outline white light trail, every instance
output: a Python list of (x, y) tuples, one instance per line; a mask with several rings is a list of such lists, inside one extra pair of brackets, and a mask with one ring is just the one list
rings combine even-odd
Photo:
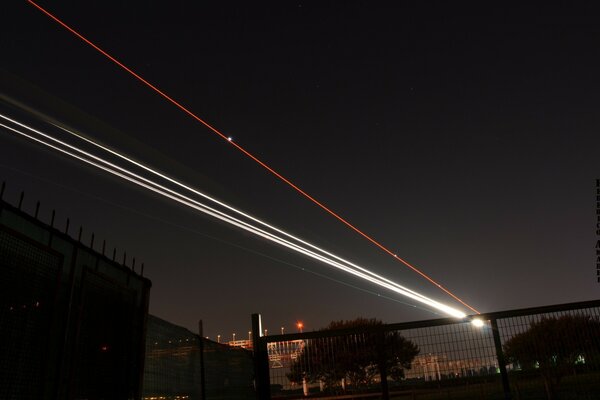
[[(0, 114), (2, 118), (27, 130), (61, 145), (52, 144), (7, 125), (0, 123), (2, 127), (104, 171), (184, 205), (273, 242), (350, 274), (429, 306), (457, 318), (464, 318), (466, 314), (458, 310), (434, 300), (378, 275), (364, 268), (352, 263), (270, 225), (202, 193), (123, 155), (72, 132), (68, 132), (143, 169), (212, 201), (234, 212), (277, 232), (302, 244), (294, 243), (279, 236), (206, 205), (144, 177), (51, 136), (15, 120)], [(64, 146), (72, 151), (59, 147)], [(309, 246), (311, 250), (301, 245)], [(313, 250), (323, 253), (319, 254)]]
[[(388, 279), (325, 250), (288, 233), (253, 216), (216, 199), (192, 187), (170, 177), (136, 160), (91, 140), (86, 137), (59, 125), (51, 123), (54, 126), (73, 136), (124, 160), (180, 187), (215, 203), (225, 208), (289, 238), (320, 252), (339, 261), (355, 268), (376, 278), (419, 296), (421, 295)], [(28, 129), (33, 129), (18, 122), (0, 114), (1, 117)], [(34, 130), (37, 133), (46, 136), (41, 132)], [(47, 136), (50, 139), (55, 140), (53, 137)], [(92, 155), (89, 156), (101, 161)], [(114, 166), (121, 170), (120, 167)], [(90, 154), (83, 152), (87, 155)]]

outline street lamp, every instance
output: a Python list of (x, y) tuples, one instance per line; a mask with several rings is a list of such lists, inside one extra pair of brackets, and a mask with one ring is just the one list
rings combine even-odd
[(268, 330), (269, 329), (264, 329), (264, 336), (267, 336)]
[(302, 333), (303, 331), (303, 327), (304, 327), (303, 323), (304, 322), (298, 321), (296, 325), (299, 332)]
[(235, 342), (235, 338), (236, 334), (234, 332), (233, 334), (233, 342)]
[(251, 336), (252, 332), (250, 331), (248, 331), (248, 341), (250, 344), (251, 340)]
[(217, 336), (217, 343), (221, 343), (220, 342), (221, 335), (219, 333)]
[(284, 328), (282, 325), (281, 329), (281, 333), (283, 336), (284, 332)]

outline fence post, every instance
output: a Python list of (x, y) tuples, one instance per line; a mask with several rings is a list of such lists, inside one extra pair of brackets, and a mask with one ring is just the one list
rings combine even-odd
[(262, 400), (266, 400), (270, 399), (270, 387), (269, 364), (267, 344), (266, 339), (262, 337), (262, 326), (260, 314), (252, 314), (252, 334), (254, 357), (254, 376), (257, 399)]
[(380, 383), (382, 394), (382, 400), (389, 400), (389, 390), (387, 378), (387, 368), (386, 339), (385, 335), (386, 333), (385, 329), (382, 325), (381, 329), (377, 330), (376, 342), (378, 356), (378, 360), (380, 376)]
[(206, 389), (205, 385), (206, 381), (205, 378), (205, 365), (204, 348), (204, 344), (203, 321), (199, 319), (199, 339), (200, 365), (200, 369), (201, 391), (201, 399), (204, 400), (206, 399)]
[(506, 365), (501, 343), (497, 321), (495, 318), (491, 318), (490, 321), (493, 337), (496, 353), (498, 363), (501, 375), (504, 394), (505, 400), (511, 400), (511, 394)]

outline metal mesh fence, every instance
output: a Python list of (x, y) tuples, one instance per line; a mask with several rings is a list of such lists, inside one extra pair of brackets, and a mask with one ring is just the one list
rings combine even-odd
[(498, 319), (499, 332), (506, 360), (511, 391), (515, 399), (600, 399), (600, 304), (592, 307), (567, 309), (509, 317)]
[(206, 387), (206, 399), (215, 400), (232, 400), (255, 399), (256, 395), (253, 384), (254, 374), (254, 367), (253, 363), (252, 352), (244, 349), (221, 344), (208, 340), (203, 340), (204, 346), (204, 356)]
[(110, 398), (117, 395), (122, 398), (135, 399), (134, 386), (129, 383), (138, 380), (139, 368), (136, 364), (136, 355), (135, 332), (131, 323), (136, 319), (134, 292), (114, 284), (103, 277), (92, 272), (85, 272), (82, 278), (82, 295), (80, 312), (78, 316), (78, 332), (74, 379), (76, 398), (89, 398), (92, 393), (97, 399)]
[(0, 399), (135, 399), (141, 397), (141, 379), (145, 316), (147, 311), (150, 282), (130, 269), (111, 260), (41, 221), (0, 200)]
[(220, 344), (204, 339), (186, 329), (153, 316), (149, 316), (147, 328), (146, 356), (143, 391), (145, 399), (162, 399), (166, 400), (185, 399), (194, 400), (205, 399), (254, 399), (256, 395), (253, 388), (253, 366), (252, 353), (243, 349)]
[(39, 399), (48, 388), (47, 375), (54, 375), (47, 362), (48, 350), (53, 339), (46, 334), (50, 325), (55, 307), (62, 257), (44, 250), (4, 229), (0, 229), (0, 383), (0, 399)]
[(199, 337), (186, 329), (149, 315), (147, 324), (146, 351), (144, 371), (143, 392), (143, 398), (185, 399), (194, 400), (202, 398), (201, 363)]
[(260, 339), (268, 354), (268, 369), (271, 398), (303, 398), (308, 397), (355, 398), (457, 399), (600, 399), (600, 301), (596, 301), (487, 314), (478, 318), (479, 323), (449, 319), (387, 325), (374, 325), (334, 331), (324, 331), (266, 337)]

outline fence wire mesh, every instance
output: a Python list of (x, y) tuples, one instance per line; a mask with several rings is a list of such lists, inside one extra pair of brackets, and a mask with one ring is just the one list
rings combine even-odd
[(322, 331), (260, 338), (265, 342), (269, 361), (269, 379), (271, 398), (304, 398), (308, 397), (341, 398), (472, 399), (600, 399), (600, 301), (596, 301), (505, 312), (482, 315), (477, 321), (437, 320), (374, 326), (332, 331)]
[(564, 309), (556, 311), (502, 318), (497, 321), (506, 360), (511, 391), (515, 399), (600, 399), (600, 305), (593, 307), (574, 309)]
[(0, 399), (38, 399), (44, 395), (47, 375), (54, 376), (48, 361), (49, 345), (59, 344), (46, 334), (51, 325), (62, 261), (61, 257), (43, 250), (24, 240), (13, 235), (0, 227)]
[(234, 399), (255, 399), (253, 385), (253, 364), (252, 353), (246, 350), (216, 343), (200, 337), (186, 329), (150, 315), (147, 323), (146, 356), (143, 387), (144, 399), (179, 400), (188, 400), (213, 399), (217, 400)]
[(112, 261), (76, 240), (0, 199), (0, 399), (129, 399), (140, 398), (143, 345), (143, 326), (146, 313), (150, 282), (125, 266)]

